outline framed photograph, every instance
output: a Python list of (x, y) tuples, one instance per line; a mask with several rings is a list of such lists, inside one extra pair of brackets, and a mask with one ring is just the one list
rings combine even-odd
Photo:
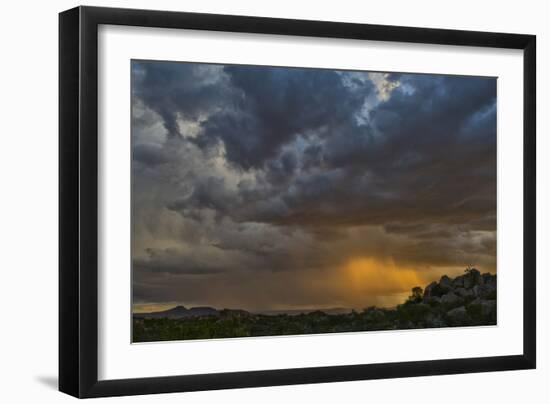
[(526, 35), (174, 12), (80, 7), (59, 14), (60, 255), (59, 390), (79, 398), (525, 369), (536, 367), (535, 196), (536, 36)]

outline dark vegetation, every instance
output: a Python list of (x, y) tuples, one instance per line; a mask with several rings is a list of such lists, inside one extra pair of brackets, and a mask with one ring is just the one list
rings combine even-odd
[(439, 281), (429, 284), (424, 290), (420, 287), (414, 287), (408, 300), (394, 308), (385, 308), (369, 307), (360, 312), (354, 311), (344, 314), (330, 314), (320, 311), (291, 315), (287, 314), (270, 315), (249, 313), (243, 310), (217, 310), (210, 308), (197, 308), (187, 309), (181, 306), (164, 312), (141, 314), (134, 314), (133, 325), (133, 342), (140, 342), (220, 338), (308, 334), (384, 330), (488, 325), (496, 325), (496, 276), (488, 273), (482, 274), (475, 268), (467, 268), (464, 274), (453, 279), (443, 275)]

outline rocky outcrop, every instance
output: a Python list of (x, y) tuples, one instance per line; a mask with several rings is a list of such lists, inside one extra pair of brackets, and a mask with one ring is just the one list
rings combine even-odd
[(497, 288), (496, 275), (488, 273), (482, 274), (475, 268), (468, 268), (463, 274), (454, 278), (445, 275), (441, 277), (439, 281), (435, 281), (426, 286), (424, 290), (418, 287), (413, 288), (410, 296), (407, 301), (393, 309), (383, 309), (372, 307), (364, 311), (361, 318), (366, 324), (365, 329), (396, 329), (419, 328), (431, 328), (465, 326), (496, 325), (497, 305), (496, 298)]
[[(422, 303), (430, 306), (431, 310), (424, 320), (424, 326), (433, 327), (439, 327), (443, 324), (449, 326), (491, 324), (496, 324), (497, 306), (496, 300), (497, 290), (497, 282), (496, 275), (488, 273), (481, 274), (476, 268), (467, 268), (464, 274), (452, 279), (445, 275), (438, 281), (430, 283), (423, 292)], [(410, 299), (405, 305), (413, 306), (420, 303)]]
[(451, 310), (446, 313), (446, 315), (449, 325), (453, 326), (466, 325), (469, 321), (469, 317), (465, 306), (461, 306)]
[(442, 296), (440, 300), (440, 303), (447, 306), (451, 307), (455, 307), (458, 303), (462, 302), (463, 299), (456, 294), (452, 291), (450, 291)]

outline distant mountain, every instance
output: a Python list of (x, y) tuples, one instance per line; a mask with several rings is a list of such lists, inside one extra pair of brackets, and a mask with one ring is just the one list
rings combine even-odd
[(273, 310), (255, 311), (254, 314), (275, 315), (279, 315), (283, 314), (290, 315), (295, 315), (306, 314), (316, 312), (322, 312), (326, 314), (331, 315), (347, 314), (352, 312), (352, 309), (346, 308), (341, 308), (335, 307), (337, 308), (319, 309), (301, 309), (279, 310)]
[(217, 316), (235, 316), (264, 315), (274, 316), (286, 314), (291, 316), (316, 312), (322, 312), (329, 315), (335, 315), (351, 313), (352, 309), (342, 308), (331, 308), (319, 310), (313, 309), (269, 310), (249, 312), (244, 310), (230, 309), (217, 310), (214, 308), (206, 306), (187, 308), (180, 305), (167, 310), (157, 312), (143, 313), (134, 313), (133, 316), (138, 319), (153, 318), (183, 319), (196, 317)]
[(188, 312), (191, 316), (204, 316), (219, 315), (219, 311), (211, 307), (203, 306), (201, 307), (194, 307), (189, 309)]
[(179, 319), (195, 317), (214, 316), (218, 316), (219, 312), (215, 309), (211, 307), (193, 307), (188, 309), (181, 305), (164, 311), (147, 313), (134, 313), (133, 316), (135, 318), (158, 318)]

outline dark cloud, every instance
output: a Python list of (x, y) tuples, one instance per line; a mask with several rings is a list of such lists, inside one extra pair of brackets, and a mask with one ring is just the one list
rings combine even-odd
[(224, 271), (222, 264), (214, 265), (203, 262), (192, 254), (186, 254), (172, 248), (162, 249), (157, 249), (149, 248), (145, 250), (149, 256), (145, 259), (133, 259), (133, 266), (135, 270), (140, 271), (186, 275), (205, 275), (216, 274)]
[(138, 162), (147, 165), (153, 166), (164, 163), (168, 162), (168, 157), (166, 152), (160, 145), (152, 144), (138, 144), (133, 147), (133, 153), (132, 158), (134, 162)]
[[(219, 279), (233, 276), (247, 285), (254, 273), (326, 273), (335, 268), (344, 268), (353, 257), (370, 257), (423, 271), (477, 264), (494, 271), (496, 262), (496, 79), (476, 77), (348, 72), (313, 69), (210, 65), (142, 61), (133, 63), (134, 215), (134, 269), (143, 288), (165, 273), (180, 279), (193, 275), (194, 287), (204, 291), (200, 278)], [(176, 287), (156, 286), (155, 298), (143, 290), (139, 293), (145, 301), (168, 301), (161, 291), (170, 289), (170, 301), (177, 299)], [(194, 294), (180, 282), (180, 292)], [(296, 301), (303, 285), (293, 292)], [(290, 274), (277, 279), (291, 280)]]
[(202, 146), (218, 142), (223, 143), (228, 161), (245, 169), (262, 167), (267, 160), (273, 158), (284, 144), (290, 142), (298, 135), (329, 128), (331, 130), (343, 126), (351, 125), (354, 120), (353, 114), (361, 107), (365, 97), (372, 89), (371, 83), (361, 83), (359, 89), (351, 89), (345, 86), (338, 72), (326, 70), (237, 67), (239, 66), (225, 66), (224, 71), (236, 93), (230, 108), (225, 108), (211, 116), (203, 125), (203, 135), (197, 139)]
[(229, 91), (221, 81), (208, 81), (213, 77), (220, 79), (217, 75), (217, 67), (206, 65), (200, 66), (189, 64), (162, 62), (145, 62), (135, 61), (132, 65), (132, 95), (141, 100), (161, 117), (165, 128), (169, 136), (182, 136), (178, 123), (178, 117), (195, 120), (208, 111), (214, 110), (225, 104)]

